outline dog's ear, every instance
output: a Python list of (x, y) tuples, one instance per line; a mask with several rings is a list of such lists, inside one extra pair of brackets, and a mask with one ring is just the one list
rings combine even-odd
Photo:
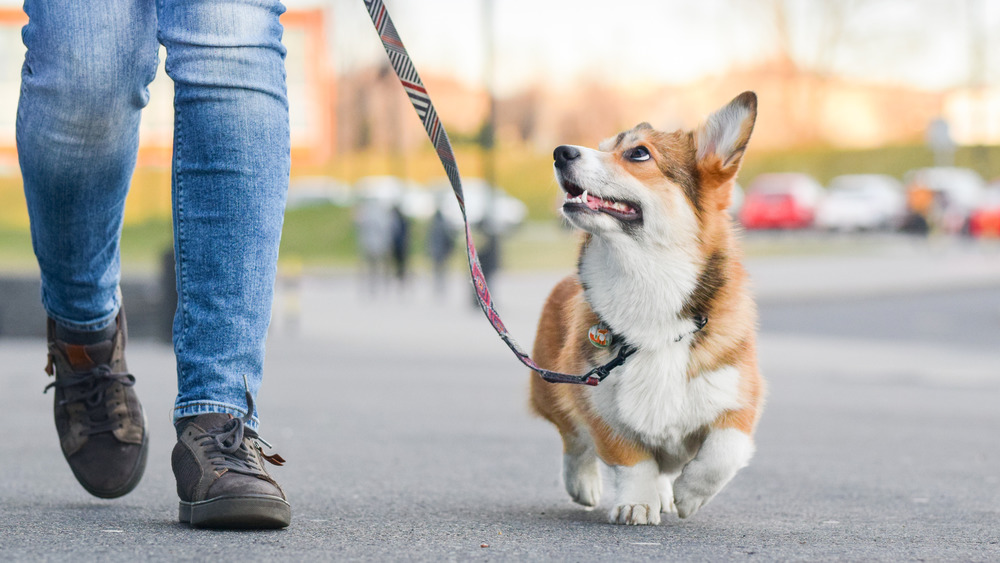
[[(736, 176), (752, 132), (757, 114), (757, 98), (755, 92), (747, 91), (734, 98), (731, 102), (711, 115), (695, 132), (695, 139), (697, 163), (703, 186), (722, 186), (727, 184)], [(726, 197), (723, 207), (728, 206), (729, 190), (724, 190)]]

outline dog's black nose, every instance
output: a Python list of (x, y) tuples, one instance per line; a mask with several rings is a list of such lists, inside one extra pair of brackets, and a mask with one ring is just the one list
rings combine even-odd
[(573, 146), (561, 145), (554, 150), (553, 156), (556, 168), (563, 168), (569, 164), (573, 160), (578, 159), (581, 155), (579, 150)]

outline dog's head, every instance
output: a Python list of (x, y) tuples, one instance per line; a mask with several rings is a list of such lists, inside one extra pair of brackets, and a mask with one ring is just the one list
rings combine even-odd
[(756, 94), (745, 92), (711, 115), (696, 131), (659, 132), (645, 122), (601, 143), (598, 150), (566, 145), (555, 148), (554, 155), (556, 177), (566, 196), (562, 211), (570, 222), (593, 235), (606, 238), (652, 239), (664, 242), (687, 242), (706, 228), (707, 224), (728, 221), (726, 210), (729, 206), (733, 184), (754, 125), (757, 109)]

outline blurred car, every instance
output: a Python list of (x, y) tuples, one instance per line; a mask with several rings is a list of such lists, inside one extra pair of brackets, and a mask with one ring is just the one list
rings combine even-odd
[(1000, 181), (993, 181), (986, 189), (979, 205), (971, 212), (969, 220), (969, 232), (972, 236), (982, 238), (1000, 238)]
[[(490, 227), (498, 234), (506, 233), (524, 221), (527, 215), (527, 207), (522, 201), (495, 187), (491, 195), (490, 184), (481, 178), (462, 178), (462, 184), (466, 213), (470, 224), (477, 225), (492, 221)], [(464, 225), (459, 205), (448, 180), (442, 179), (429, 185), (442, 209), (445, 218), (453, 227), (464, 231)], [(492, 216), (487, 214), (492, 208)]]
[(822, 187), (809, 175), (798, 173), (767, 173), (757, 176), (749, 186), (739, 216), (740, 222), (746, 229), (797, 229), (809, 227), (813, 222), (817, 205), (822, 193)]
[(971, 169), (955, 167), (929, 167), (910, 171), (904, 176), (908, 198), (912, 202), (927, 201), (919, 206), (927, 208), (912, 210), (925, 216), (927, 220), (941, 228), (944, 232), (953, 234), (967, 230), (971, 213), (978, 206), (983, 195), (984, 183), (980, 175)]
[(833, 231), (851, 231), (893, 229), (900, 225), (905, 215), (906, 205), (902, 184), (892, 176), (876, 174), (854, 174), (838, 176), (831, 180), (827, 192), (819, 204), (815, 219), (815, 227)]

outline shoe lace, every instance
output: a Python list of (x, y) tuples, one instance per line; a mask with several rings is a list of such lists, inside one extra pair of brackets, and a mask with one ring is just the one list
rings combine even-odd
[(88, 435), (111, 431), (121, 427), (121, 422), (111, 416), (110, 412), (112, 408), (105, 399), (108, 390), (116, 383), (131, 388), (135, 383), (135, 377), (129, 373), (112, 371), (109, 365), (101, 364), (85, 372), (73, 372), (65, 375), (61, 374), (44, 388), (43, 393), (47, 393), (51, 388), (63, 389), (63, 398), (57, 402), (60, 407), (73, 403), (83, 403), (90, 425), (83, 432)]
[(283, 465), (285, 461), (279, 454), (268, 455), (264, 454), (260, 444), (271, 447), (255, 430), (248, 426), (254, 411), (254, 401), (248, 390), (246, 396), (248, 406), (246, 415), (240, 418), (232, 418), (220, 427), (216, 427), (193, 437), (201, 446), (206, 448), (208, 459), (216, 468), (225, 469), (248, 475), (266, 477), (267, 473), (259, 463), (254, 451), (260, 454), (261, 458), (277, 466)]

